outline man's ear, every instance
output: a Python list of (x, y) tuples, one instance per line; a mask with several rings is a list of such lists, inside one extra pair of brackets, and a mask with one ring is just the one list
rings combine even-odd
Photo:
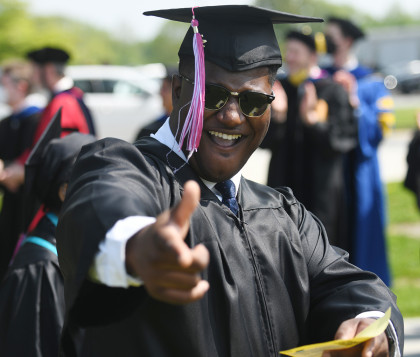
[(180, 75), (176, 74), (172, 76), (172, 99), (173, 103), (176, 103), (179, 99), (181, 95), (182, 83), (182, 78)]

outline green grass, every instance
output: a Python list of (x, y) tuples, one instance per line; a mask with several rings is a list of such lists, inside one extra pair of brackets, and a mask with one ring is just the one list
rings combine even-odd
[(392, 290), (397, 296), (397, 303), (404, 317), (416, 317), (420, 316), (420, 229), (417, 237), (406, 236), (408, 234), (398, 233), (403, 225), (413, 225), (413, 223), (419, 223), (420, 228), (420, 214), (415, 202), (414, 194), (403, 187), (402, 183), (389, 183), (386, 185), (388, 197), (388, 208), (389, 222), (387, 238), (388, 253), (393, 279)]
[(419, 109), (420, 108), (397, 108), (395, 110), (396, 124), (395, 129), (412, 129), (416, 127), (416, 114)]
[(420, 240), (398, 235), (388, 235), (388, 249), (391, 268), (393, 278), (392, 291), (396, 294), (398, 305), (404, 317), (416, 317), (420, 316)]
[(402, 183), (396, 182), (392, 183), (388, 183), (386, 186), (387, 197), (388, 213), (388, 222), (390, 225), (400, 223), (420, 222), (420, 212), (417, 207), (416, 202), (415, 196), (413, 192), (405, 188)]

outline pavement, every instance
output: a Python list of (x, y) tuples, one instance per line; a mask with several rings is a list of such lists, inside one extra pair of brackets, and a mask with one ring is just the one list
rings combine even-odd
[[(382, 180), (385, 182), (403, 182), (407, 169), (406, 159), (408, 144), (412, 136), (412, 131), (408, 130), (399, 130), (394, 132), (384, 139), (378, 151), (378, 155)], [(271, 155), (268, 150), (258, 149), (249, 160), (242, 172), (245, 177), (260, 183), (266, 183), (269, 162)], [(405, 331), (405, 338), (404, 357), (420, 357), (420, 310), (418, 318), (410, 318), (404, 319)]]
[(416, 318), (410, 318), (406, 319), (404, 324), (405, 328), (405, 336), (404, 357), (420, 357), (420, 317)]

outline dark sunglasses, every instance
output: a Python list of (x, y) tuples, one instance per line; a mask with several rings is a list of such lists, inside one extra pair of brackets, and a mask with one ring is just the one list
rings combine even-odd
[[(205, 109), (210, 110), (219, 110), (223, 108), (231, 96), (238, 98), (239, 106), (241, 111), (245, 116), (252, 117), (259, 117), (263, 115), (267, 109), (269, 105), (275, 98), (275, 96), (249, 90), (238, 93), (239, 92), (231, 92), (226, 88), (222, 86), (214, 84), (207, 84), (205, 86)], [(181, 75), (179, 76), (189, 83), (194, 84), (193, 80)]]

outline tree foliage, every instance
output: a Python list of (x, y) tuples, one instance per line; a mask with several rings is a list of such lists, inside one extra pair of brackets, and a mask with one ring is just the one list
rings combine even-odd
[[(85, 23), (58, 16), (35, 16), (29, 13), (25, 0), (0, 0), (0, 62), (10, 58), (23, 57), (28, 50), (43, 46), (59, 46), (70, 52), (72, 64), (92, 64), (101, 63), (134, 65), (145, 63), (160, 62), (172, 65), (177, 62), (177, 52), (188, 25), (180, 23), (168, 22), (153, 40), (145, 42), (125, 41), (115, 38), (110, 34)], [(348, 16), (365, 29), (382, 26), (416, 24), (418, 20), (410, 14), (405, 14), (397, 4), (392, 8), (387, 16), (379, 21), (349, 6), (340, 6), (331, 4), (326, 0), (284, 0), (280, 2), (276, 0), (256, 0), (256, 5), (293, 13), (325, 18), (329, 15)], [(276, 26), (276, 30), (280, 39), (289, 26)], [(324, 24), (309, 24), (313, 31), (322, 31)], [(309, 25), (289, 25), (295, 27), (310, 26)]]
[[(347, 18), (365, 29), (376, 27), (380, 27), (401, 26), (418, 24), (420, 14), (409, 14), (404, 12), (396, 1), (386, 16), (380, 19), (375, 18), (349, 5), (337, 5), (329, 3), (327, 0), (283, 0), (279, 2), (275, 0), (256, 0), (256, 5), (276, 9), (282, 11), (309, 16), (319, 17), (326, 19), (330, 16), (335, 16)], [(323, 25), (310, 25), (316, 30), (321, 29)], [(301, 24), (297, 26), (306, 26)]]
[(27, 51), (44, 46), (58, 46), (68, 51), (71, 55), (71, 63), (84, 64), (104, 63), (121, 64), (136, 64), (147, 61), (142, 57), (141, 44), (135, 43), (128, 43), (115, 39), (107, 32), (81, 22), (58, 16), (33, 16), (28, 13), (26, 4), (19, 0), (0, 0), (0, 61), (11, 58), (24, 57)]

